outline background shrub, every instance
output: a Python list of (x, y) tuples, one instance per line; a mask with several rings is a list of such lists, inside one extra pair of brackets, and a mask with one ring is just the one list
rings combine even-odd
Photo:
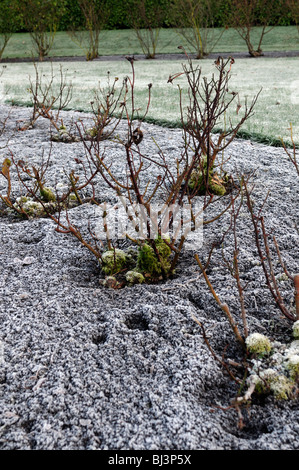
[[(133, 0), (107, 0), (106, 4), (109, 11), (109, 18), (106, 25), (107, 29), (126, 29), (130, 28), (130, 6)], [(80, 9), (78, 0), (54, 0), (59, 10), (59, 4), (65, 5), (65, 12), (61, 18), (58, 30), (65, 31), (73, 27), (79, 28), (84, 26), (84, 17)], [(291, 11), (288, 5), (288, 0), (275, 0), (275, 5), (277, 13), (274, 23), (280, 26), (286, 26), (296, 24)], [(227, 21), (231, 11), (231, 0), (219, 0), (213, 14), (213, 27), (222, 27), (227, 26)], [(147, 9), (154, 12), (157, 7), (163, 4), (167, 13), (162, 26), (166, 28), (172, 26), (171, 15), (173, 7), (173, 0), (146, 0)], [(21, 0), (14, 0), (12, 1), (2, 0), (0, 7), (0, 25), (2, 20), (9, 17), (5, 14), (3, 15), (2, 3), (5, 6), (13, 6), (14, 3), (19, 4), (25, 3)], [(21, 17), (14, 16), (13, 22), (15, 31), (22, 32), (28, 31), (27, 30)], [(255, 25), (260, 25), (262, 21), (263, 12), (258, 10), (255, 19)], [(268, 0), (269, 9), (273, 10), (273, 0)], [(214, 0), (209, 0), (213, 8)], [(40, 0), (42, 4), (46, 0)], [(101, 4), (101, 0), (97, 1)]]

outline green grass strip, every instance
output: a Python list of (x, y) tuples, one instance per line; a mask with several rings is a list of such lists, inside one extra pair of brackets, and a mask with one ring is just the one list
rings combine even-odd
[[(100, 36), (99, 47), (99, 51), (100, 55), (115, 55), (142, 54), (142, 50), (135, 34), (133, 30), (121, 30), (103, 31)], [(296, 26), (281, 26), (273, 29), (266, 34), (263, 41), (262, 48), (265, 51), (290, 51), (299, 50), (299, 35)], [(234, 29), (221, 30), (216, 28), (209, 31), (208, 37), (212, 44), (220, 35), (223, 32), (220, 39), (214, 48), (214, 53), (229, 52), (247, 52), (247, 48), (245, 43)], [(8, 58), (31, 58), (36, 57), (31, 38), (29, 33), (15, 33), (11, 38), (3, 54), (3, 59)], [(53, 46), (49, 54), (51, 57), (74, 56), (85, 56), (85, 50), (81, 48), (73, 41), (67, 32), (58, 32), (55, 37)], [(181, 36), (179, 36), (175, 29), (170, 28), (161, 30), (157, 47), (157, 53), (178, 53), (178, 45), (187, 46)], [(252, 29), (252, 41), (254, 45), (258, 45), (261, 29), (259, 26)], [(195, 52), (188, 49), (190, 53)]]
[[(229, 113), (225, 116), (227, 124), (230, 118), (234, 124), (239, 119), (245, 107), (246, 98), (250, 102), (260, 89), (262, 90), (254, 110), (254, 114), (244, 125), (238, 135), (274, 145), (278, 145), (281, 137), (290, 144), (290, 136), (289, 127), (292, 122), (294, 141), (299, 145), (299, 62), (297, 57), (291, 58), (279, 58), (237, 59), (233, 67), (229, 90), (239, 92), (241, 108), (237, 115), (237, 99), (232, 105)], [(184, 104), (188, 105), (186, 82), (183, 76), (172, 84), (167, 83), (169, 75), (182, 71), (182, 61), (135, 61), (136, 78), (135, 99), (136, 105), (140, 110), (140, 116), (144, 112), (147, 102), (148, 84), (152, 83), (152, 93), (150, 110), (146, 121), (169, 127), (179, 127), (180, 123), (179, 98), (177, 83), (183, 88)], [(131, 75), (131, 68), (127, 60), (119, 61), (70, 62), (62, 63), (63, 70), (67, 73), (68, 80), (73, 83), (73, 98), (70, 104), (70, 109), (88, 112), (92, 109), (90, 103), (94, 98), (93, 90), (97, 89), (100, 84), (104, 88), (107, 83), (107, 72), (109, 71), (112, 80), (119, 76), (119, 86), (126, 75)], [(5, 66), (4, 72), (0, 79), (0, 96), (4, 102), (30, 106), (30, 96), (28, 92), (29, 76), (33, 79), (35, 75), (33, 63), (10, 63)], [(202, 69), (202, 75), (207, 77), (216, 72), (213, 60), (208, 59), (198, 62)], [(48, 62), (38, 64), (41, 76), (45, 79), (50, 73), (52, 65)], [(54, 73), (59, 77), (59, 62), (53, 62)], [(217, 125), (223, 128), (226, 124), (221, 122)]]

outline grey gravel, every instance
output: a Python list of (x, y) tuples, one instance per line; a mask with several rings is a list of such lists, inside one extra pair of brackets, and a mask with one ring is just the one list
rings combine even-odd
[[(248, 411), (243, 410), (245, 427), (239, 430), (237, 411), (229, 406), (239, 389), (214, 359), (204, 343), (201, 330), (192, 317), (196, 317), (203, 323), (216, 354), (238, 358), (240, 353), (227, 321), (208, 290), (195, 261), (192, 249), (184, 251), (174, 278), (156, 285), (142, 285), (115, 290), (102, 287), (98, 281), (103, 277), (96, 259), (71, 236), (58, 233), (52, 221), (47, 218), (20, 220), (2, 214), (0, 218), (0, 398), (0, 449), (8, 450), (294, 450), (299, 448), (298, 400), (278, 401), (271, 396), (260, 399), (254, 399)], [(257, 206), (261, 204), (267, 192), (271, 191), (263, 212), (268, 230), (274, 230), (285, 262), (290, 273), (298, 272), (299, 251), (298, 234), (298, 176), (283, 150), (244, 140), (235, 140), (226, 153), (232, 157), (226, 165), (228, 173), (247, 173), (256, 169), (254, 196)], [(49, 122), (40, 118), (33, 129), (18, 132), (16, 122), (28, 122), (31, 109), (1, 106), (0, 121), (9, 115), (4, 131), (0, 137), (1, 161), (12, 152), (16, 159), (25, 159), (37, 165), (53, 145), (46, 179), (53, 185), (65, 180), (63, 169), (77, 168), (73, 157), (80, 158), (84, 155), (82, 143), (51, 143)], [(291, 323), (281, 315), (267, 289), (256, 251), (248, 214), (244, 211), (240, 216), (238, 230), (242, 279), (247, 284), (246, 295), (247, 316), (250, 332), (266, 333), (271, 340), (292, 341)], [(209, 276), (220, 298), (228, 304), (238, 320), (239, 308), (236, 285), (222, 263), (222, 249), (220, 245), (215, 249), (209, 268)], [(169, 159), (180, 153), (181, 131), (144, 124), (145, 136), (142, 148), (150, 154), (158, 153), (150, 136), (153, 135)], [(204, 227), (204, 244), (198, 255), (205, 262), (212, 243), (218, 241), (229, 223), (229, 213), (219, 220)], [(70, 210), (70, 218), (80, 226), (86, 226), (88, 216), (93, 216), (93, 206), (85, 205)], [(104, 145), (117, 171), (122, 172), (121, 153), (115, 143), (106, 141)], [(282, 293), (288, 308), (294, 308), (294, 293), (291, 281), (280, 281)], [(65, 112), (61, 115), (66, 125), (80, 117), (88, 122), (91, 116), (74, 112)], [(113, 202), (114, 194), (99, 181), (97, 188), (101, 197)], [(228, 200), (224, 198), (208, 210), (212, 214)], [(223, 249), (227, 257), (231, 252), (231, 244), (226, 243)], [(5, 193), (4, 179), (0, 177), (0, 194)], [(279, 264), (273, 263), (278, 276), (282, 273)], [(13, 189), (18, 193), (19, 187), (13, 182)]]

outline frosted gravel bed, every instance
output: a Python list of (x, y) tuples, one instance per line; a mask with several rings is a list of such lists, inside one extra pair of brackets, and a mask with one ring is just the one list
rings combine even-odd
[[(245, 413), (246, 426), (240, 431), (237, 426), (237, 414), (233, 409), (224, 410), (238, 390), (208, 351), (193, 315), (202, 321), (217, 353), (222, 354), (228, 343), (230, 354), (234, 349), (234, 338), (225, 318), (208, 291), (197, 266), (191, 249), (184, 252), (174, 278), (158, 285), (143, 285), (116, 290), (105, 289), (99, 282), (101, 275), (98, 264), (91, 254), (70, 237), (56, 232), (54, 224), (46, 218), (20, 222), (2, 215), (0, 219), (0, 363), (0, 448), (4, 450), (291, 450), (299, 448), (299, 418), (298, 401), (278, 402), (270, 396), (252, 403), (249, 416)], [(299, 191), (298, 176), (282, 149), (237, 139), (228, 149), (231, 158), (226, 166), (228, 173), (256, 171), (255, 201), (259, 206), (269, 188), (271, 192), (264, 212), (267, 227), (274, 230), (284, 259), (291, 274), (299, 271), (298, 199)], [(80, 158), (83, 154), (82, 143), (51, 143), (49, 137), (49, 122), (39, 119), (34, 129), (14, 132), (17, 120), (28, 120), (30, 109), (0, 106), (0, 122), (10, 113), (5, 131), (0, 138), (1, 160), (12, 152), (17, 159), (26, 159), (37, 164), (53, 145), (47, 179), (54, 185), (63, 178), (63, 168), (73, 168), (74, 157)], [(258, 262), (248, 215), (242, 213), (238, 230), (240, 241), (240, 265), (243, 281), (247, 282), (246, 305), (250, 331), (267, 334), (272, 340), (292, 341), (291, 323), (281, 316), (266, 288), (261, 268)], [(214, 252), (209, 269), (209, 276), (219, 296), (237, 315), (238, 303), (234, 282), (222, 265), (222, 250), (219, 246)], [(151, 134), (170, 158), (178, 153), (181, 142), (181, 131), (145, 124), (144, 151), (156, 152)], [(212, 242), (217, 241), (229, 222), (228, 214), (220, 220), (204, 227), (203, 246), (198, 254), (205, 261)], [(93, 207), (87, 204), (70, 210), (71, 219), (80, 225), (92, 214)], [(121, 154), (113, 142), (105, 142), (106, 149), (121, 172)], [(293, 303), (293, 290), (289, 281), (283, 281), (280, 286), (287, 305)], [(89, 115), (65, 111), (62, 116), (66, 125), (73, 118), (91, 119)], [(97, 187), (102, 197), (112, 202), (115, 196), (100, 183)], [(4, 180), (0, 177), (0, 192), (5, 190)], [(224, 246), (225, 254), (230, 253), (230, 247)]]

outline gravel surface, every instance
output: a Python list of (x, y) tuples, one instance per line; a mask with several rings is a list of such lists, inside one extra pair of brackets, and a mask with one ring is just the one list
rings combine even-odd
[[(229, 406), (238, 393), (238, 388), (212, 356), (204, 342), (201, 330), (192, 317), (196, 316), (203, 324), (216, 354), (238, 359), (240, 352), (226, 318), (209, 292), (197, 265), (191, 248), (184, 252), (174, 278), (156, 285), (140, 285), (116, 290), (103, 287), (99, 281), (103, 276), (96, 259), (71, 236), (56, 232), (54, 223), (47, 218), (19, 220), (1, 213), (0, 222), (0, 385), (1, 402), (0, 419), (0, 449), (7, 450), (290, 450), (299, 448), (299, 413), (297, 400), (277, 400), (271, 395), (262, 398), (254, 397), (248, 410), (242, 410), (245, 426), (239, 430), (237, 411)], [(236, 140), (226, 152), (231, 156), (225, 167), (229, 173), (256, 171), (253, 197), (257, 206), (261, 204), (267, 192), (272, 190), (263, 210), (268, 231), (274, 229), (285, 262), (290, 273), (298, 272), (299, 251), (298, 234), (298, 176), (283, 150), (244, 140)], [(38, 165), (52, 147), (46, 181), (54, 185), (65, 179), (64, 169), (77, 168), (74, 159), (84, 156), (82, 143), (59, 143), (50, 141), (49, 122), (40, 118), (32, 130), (16, 131), (30, 116), (30, 109), (0, 106), (0, 122), (8, 116), (5, 128), (0, 138), (1, 160), (12, 155)], [(272, 341), (292, 342), (292, 323), (281, 315), (266, 287), (256, 250), (249, 216), (245, 210), (240, 215), (237, 231), (239, 237), (241, 279), (246, 285), (245, 297), (249, 331), (266, 334)], [(222, 247), (217, 245), (207, 272), (221, 301), (227, 303), (238, 321), (240, 311), (235, 283), (222, 262)], [(156, 152), (151, 134), (169, 158), (176, 155), (181, 144), (181, 131), (144, 124), (143, 151)], [(204, 227), (202, 249), (197, 251), (202, 261), (206, 260), (212, 243), (218, 241), (229, 223), (229, 213), (219, 220)], [(85, 204), (70, 210), (71, 221), (86, 228), (88, 216), (93, 217), (93, 206)], [(293, 309), (294, 293), (292, 282), (280, 277), (280, 287), (287, 306)], [(114, 142), (105, 142), (106, 150), (117, 170), (122, 171), (120, 150)], [(65, 111), (62, 116), (66, 125), (79, 118), (89, 121), (91, 116)], [(99, 182), (97, 188), (101, 197), (113, 203), (114, 195)], [(215, 214), (228, 200), (228, 195), (211, 207), (210, 212)], [(228, 237), (223, 248), (224, 254), (228, 257), (233, 249)], [(4, 177), (0, 177), (0, 194), (6, 194)], [(275, 260), (274, 269), (278, 277), (283, 273)], [(13, 191), (20, 196), (19, 186), (13, 181)]]

